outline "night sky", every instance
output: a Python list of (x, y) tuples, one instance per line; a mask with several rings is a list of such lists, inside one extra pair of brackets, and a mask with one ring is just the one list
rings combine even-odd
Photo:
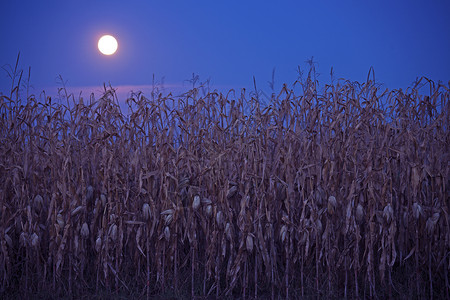
[[(26, 71), (31, 67), (31, 84), (36, 95), (45, 88), (47, 93), (55, 92), (61, 85), (57, 78), (60, 74), (72, 90), (88, 91), (109, 83), (123, 92), (145, 89), (151, 85), (153, 76), (160, 82), (163, 77), (166, 89), (189, 88), (187, 81), (195, 73), (203, 80), (210, 79), (211, 86), (221, 90), (251, 88), (254, 75), (261, 90), (270, 90), (268, 83), (275, 67), (275, 87), (278, 91), (283, 83), (292, 84), (297, 78), (297, 67), (307, 71), (307, 60), (313, 57), (320, 75), (318, 79), (323, 84), (330, 82), (330, 68), (334, 68), (335, 78), (344, 78), (353, 81), (365, 81), (370, 67), (374, 67), (377, 81), (389, 89), (406, 88), (418, 77), (423, 76), (447, 84), (450, 78), (450, 0), (418, 1), (231, 1), (110, 1), (2, 1), (0, 5), (0, 65), (7, 69), (14, 65), (20, 51), (19, 66)], [(114, 35), (119, 41), (118, 53), (105, 57), (97, 50), (97, 42), (103, 33)], [(11, 83), (5, 70), (0, 69), (0, 93), (9, 94)]]

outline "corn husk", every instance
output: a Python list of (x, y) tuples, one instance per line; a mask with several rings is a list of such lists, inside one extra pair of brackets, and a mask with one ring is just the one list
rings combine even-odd
[(39, 236), (35, 233), (34, 232), (31, 236), (31, 246), (33, 247), (37, 247), (39, 243)]
[(250, 254), (253, 250), (253, 238), (249, 233), (246, 238), (246, 249)]
[(81, 228), (80, 233), (83, 239), (87, 239), (89, 236), (89, 228), (87, 223), (85, 222), (84, 222)]
[(200, 206), (201, 202), (200, 197), (199, 195), (195, 195), (192, 202), (192, 207), (194, 211), (197, 211)]
[(328, 201), (327, 209), (329, 214), (331, 215), (335, 214), (336, 209), (337, 205), (337, 201), (335, 197), (333, 196), (329, 196)]
[(143, 217), (145, 221), (148, 221), (151, 215), (151, 209), (149, 204), (148, 203), (144, 203), (142, 207), (142, 211)]

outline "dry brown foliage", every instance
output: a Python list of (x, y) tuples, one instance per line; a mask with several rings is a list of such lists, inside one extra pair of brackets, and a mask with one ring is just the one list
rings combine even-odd
[[(286, 297), (293, 298), (315, 295), (322, 297), (368, 297), (405, 296), (449, 298), (450, 233), (449, 224), (449, 87), (435, 84), (424, 78), (406, 92), (399, 90), (381, 92), (370, 80), (363, 84), (344, 82), (327, 85), (320, 94), (316, 82), (309, 76), (304, 82), (296, 82), (292, 89), (285, 87), (264, 107), (253, 97), (246, 101), (246, 94), (207, 92), (194, 88), (180, 98), (152, 93), (152, 100), (136, 93), (127, 101), (131, 113), (125, 117), (119, 106), (113, 88), (106, 88), (102, 98), (85, 103), (66, 95), (67, 105), (52, 103), (49, 97), (43, 103), (30, 96), (22, 103), (15, 92), (0, 99), (0, 241), (0, 296), (19, 288), (26, 291), (45, 290), (61, 294), (83, 295), (84, 291), (105, 290), (132, 293), (139, 298), (170, 290), (187, 297), (202, 296)], [(429, 88), (428, 96), (421, 95), (418, 90), (425, 82)]]

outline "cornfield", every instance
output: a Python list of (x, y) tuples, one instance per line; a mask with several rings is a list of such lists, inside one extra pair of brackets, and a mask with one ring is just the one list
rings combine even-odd
[[(408, 90), (381, 90), (370, 80), (364, 83), (341, 81), (326, 85), (320, 92), (317, 81), (310, 73), (307, 78), (286, 86), (264, 106), (258, 93), (234, 92), (226, 94), (194, 87), (180, 97), (153, 92), (150, 99), (138, 92), (126, 100), (129, 114), (123, 113), (114, 89), (106, 86), (102, 98), (85, 100), (66, 94), (57, 104), (48, 96), (43, 102), (33, 95), (21, 100), (17, 87), (11, 94), (0, 98), (0, 209), (0, 296), (27, 295), (40, 291), (60, 297), (71, 295), (75, 298), (104, 291), (119, 295), (128, 294), (135, 298), (149, 298), (169, 292), (181, 298), (233, 297), (252, 298), (385, 298), (449, 298), (450, 234), (449, 213), (449, 144), (450, 88), (423, 78)], [(419, 94), (419, 87), (429, 89), (428, 95)]]

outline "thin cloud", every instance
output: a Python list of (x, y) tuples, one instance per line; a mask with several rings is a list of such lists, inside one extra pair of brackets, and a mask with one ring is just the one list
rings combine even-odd
[[(180, 95), (192, 88), (190, 83), (185, 82), (183, 83), (166, 83), (153, 85), (149, 84), (139, 85), (110, 85), (115, 91), (119, 101), (124, 101), (132, 95), (132, 93), (141, 93), (145, 96), (150, 96), (151, 92), (156, 88), (160, 92), (164, 94)], [(65, 88), (68, 94), (72, 94), (76, 98), (81, 97), (85, 98), (90, 97), (93, 93), (96, 100), (104, 94), (105, 90), (103, 85), (98, 86), (66, 86)], [(60, 89), (64, 87), (61, 86), (55, 86), (51, 87), (48, 87), (41, 89), (34, 88), (34, 93), (40, 94), (44, 93), (49, 96), (57, 96)], [(218, 90), (222, 92), (227, 92), (234, 87), (228, 86), (217, 86), (213, 85), (210, 90)], [(106, 85), (107, 90), (110, 86)]]
[[(166, 84), (162, 85), (116, 85), (118, 86), (110, 85), (115, 91), (119, 101), (125, 101), (132, 93), (136, 93), (140, 92), (146, 95), (150, 95), (154, 88), (158, 88), (159, 91), (168, 94), (169, 92), (176, 93), (181, 92), (187, 88), (181, 84)], [(72, 94), (76, 99), (80, 96), (85, 98), (94, 94), (95, 99), (97, 99), (103, 95), (105, 91), (104, 86), (101, 85), (97, 86), (66, 86), (65, 89), (68, 94)], [(33, 88), (33, 92), (40, 95), (44, 93), (48, 96), (57, 96), (63, 88), (63, 86), (51, 86), (53, 87), (37, 88)], [(106, 89), (109, 89), (109, 85), (106, 85)]]

